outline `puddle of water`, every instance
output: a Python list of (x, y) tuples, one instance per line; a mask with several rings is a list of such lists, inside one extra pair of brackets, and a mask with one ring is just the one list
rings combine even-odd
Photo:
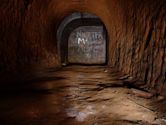
[(92, 106), (87, 106), (84, 110), (80, 111), (78, 110), (80, 109), (74, 108), (70, 108), (66, 110), (67, 115), (70, 117), (72, 117), (76, 119), (77, 121), (82, 122), (89, 116), (91, 115), (95, 115), (96, 113), (96, 111), (94, 110)]

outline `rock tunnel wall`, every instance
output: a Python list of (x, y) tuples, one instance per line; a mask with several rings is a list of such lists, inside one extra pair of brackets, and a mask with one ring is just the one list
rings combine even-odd
[(41, 2), (41, 0), (1, 0), (0, 5), (0, 28), (1, 26), (0, 35), (1, 39), (0, 46), (0, 70), (13, 72), (26, 68), (30, 68), (35, 73), (36, 68), (60, 67), (60, 63), (57, 46), (57, 41), (56, 34), (58, 27), (64, 18), (74, 12), (88, 12), (97, 15), (103, 22), (107, 28), (109, 39), (109, 65), (119, 68), (123, 73), (128, 74), (138, 79), (146, 82), (149, 88), (157, 88), (159, 92), (165, 80), (166, 74), (166, 0), (90, 0), (91, 1), (85, 0), (45, 0)]
[(136, 1), (131, 4), (126, 3), (127, 8), (123, 8), (124, 12), (124, 20), (122, 23), (122, 29), (116, 30), (115, 40), (111, 41), (110, 51), (110, 64), (116, 66), (125, 73), (129, 74), (135, 78), (144, 81), (150, 89), (156, 88), (157, 92), (161, 92), (161, 87), (162, 89), (165, 81), (166, 83), (166, 1), (141, 0), (143, 1)]

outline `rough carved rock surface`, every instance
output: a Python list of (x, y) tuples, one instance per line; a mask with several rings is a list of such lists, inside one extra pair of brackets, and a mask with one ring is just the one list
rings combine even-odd
[(153, 125), (151, 124), (160, 125), (166, 125), (166, 114), (165, 100), (161, 101), (145, 99), (134, 96), (131, 94), (129, 94), (130, 89), (118, 86), (124, 81), (120, 79), (125, 77), (115, 70), (108, 67), (102, 66), (95, 66), (91, 67), (81, 66), (69, 66), (71, 67), (66, 67), (58, 71), (58, 72), (51, 69), (43, 74), (39, 74), (38, 73), (39, 77), (44, 76), (44, 77), (33, 80), (26, 86), (22, 84), (22, 88), (7, 92), (6, 91), (2, 94), (0, 94), (1, 99), (0, 104), (0, 120), (3, 125), (46, 125), (123, 125)]
[(40, 0), (1, 0), (0, 7), (0, 28), (1, 26), (0, 35), (1, 39), (0, 44), (0, 70), (5, 71), (7, 70), (11, 72), (16, 71), (25, 67), (31, 67), (35, 73), (36, 68), (58, 66), (60, 65), (59, 56), (57, 50), (57, 43), (56, 32), (62, 20), (67, 16), (74, 12), (88, 12), (97, 15), (103, 22), (107, 28), (109, 39), (109, 65), (114, 66), (119, 68), (119, 70), (136, 78), (145, 82), (148, 88), (155, 88), (157, 92), (161, 92), (161, 88), (166, 80), (166, 1), (164, 0), (114, 0), (74, 0), (70, 1), (66, 0), (46, 0), (41, 2)]

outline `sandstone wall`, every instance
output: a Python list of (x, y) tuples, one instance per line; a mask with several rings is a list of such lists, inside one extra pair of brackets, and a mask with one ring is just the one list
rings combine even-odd
[[(126, 3), (124, 11), (124, 20), (122, 23), (123, 28), (116, 32), (118, 34), (113, 38), (117, 38), (111, 42), (110, 48), (110, 64), (119, 67), (120, 70), (128, 74), (145, 82), (150, 89), (156, 88), (159, 93), (166, 79), (166, 1), (141, 0), (143, 1), (134, 1), (130, 4)], [(126, 31), (121, 30), (123, 29)]]

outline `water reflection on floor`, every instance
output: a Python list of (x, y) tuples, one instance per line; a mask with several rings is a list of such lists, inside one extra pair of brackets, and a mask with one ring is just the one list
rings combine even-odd
[(1, 125), (120, 125), (147, 124), (157, 124), (155, 120), (156, 118), (156, 113), (151, 109), (150, 105), (151, 101), (144, 99), (132, 96), (129, 92), (129, 88), (120, 87), (123, 82), (122, 78), (123, 76), (115, 70), (104, 66), (93, 66), (89, 67), (85, 66), (69, 66), (71, 67), (66, 67), (56, 72), (50, 71), (45, 74), (52, 79), (42, 80), (36, 80), (35, 82), (31, 82), (27, 87), (29, 89), (24, 89), (23, 91), (19, 92), (10, 93), (6, 95), (1, 95), (0, 108), (0, 122), (4, 124)]

